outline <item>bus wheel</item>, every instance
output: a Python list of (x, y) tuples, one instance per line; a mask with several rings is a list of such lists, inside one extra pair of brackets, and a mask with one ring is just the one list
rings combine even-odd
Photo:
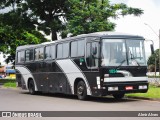
[(124, 93), (120, 93), (122, 94), (113, 94), (113, 97), (116, 99), (122, 99), (124, 97)]
[(29, 80), (28, 90), (29, 88), (29, 93), (32, 95), (36, 94), (35, 87), (33, 80), (31, 80), (30, 82)]
[(85, 83), (83, 81), (79, 81), (81, 82), (78, 82), (77, 87), (77, 93), (78, 99), (83, 100), (85, 100), (87, 97), (87, 91)]

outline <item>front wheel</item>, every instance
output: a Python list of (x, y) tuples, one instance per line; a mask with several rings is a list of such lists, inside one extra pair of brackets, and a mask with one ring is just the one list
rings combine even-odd
[(125, 96), (124, 95), (123, 93), (119, 94), (113, 94), (113, 97), (116, 99), (121, 99)]
[(31, 80), (30, 82), (29, 80), (28, 90), (29, 88), (29, 93), (32, 95), (36, 94), (35, 87), (33, 80)]
[(83, 81), (79, 81), (81, 82), (78, 82), (77, 87), (77, 93), (78, 99), (83, 100), (85, 100), (87, 97), (87, 91), (85, 83)]

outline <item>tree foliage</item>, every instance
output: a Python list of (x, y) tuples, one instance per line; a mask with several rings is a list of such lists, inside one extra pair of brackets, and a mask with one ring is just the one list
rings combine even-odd
[(0, 3), (2, 7), (3, 8), (11, 6), (15, 9), (20, 9), (25, 16), (29, 22), (31, 24), (36, 25), (38, 29), (44, 31), (45, 34), (48, 35), (52, 32), (52, 40), (57, 40), (57, 32), (62, 32), (62, 37), (64, 37), (69, 33), (73, 33), (71, 34), (75, 35), (94, 32), (101, 31), (107, 31), (114, 30), (115, 26), (115, 23), (111, 22), (110, 18), (118, 18), (118, 16), (124, 16), (129, 14), (133, 14), (136, 16), (142, 15), (143, 11), (141, 9), (133, 8), (126, 6), (126, 4), (110, 4), (109, 0), (4, 0), (0, 2)]
[(115, 26), (115, 23), (111, 22), (111, 18), (116, 19), (120, 17), (118, 16), (123, 16), (131, 14), (138, 16), (142, 14), (143, 12), (141, 9), (128, 7), (124, 4), (115, 4), (111, 5), (109, 1), (110, 0), (68, 0), (69, 8), (68, 12), (66, 15), (66, 16), (68, 23), (67, 27), (68, 32), (73, 34), (74, 37), (74, 35), (83, 34), (102, 31), (110, 31), (114, 30)]
[(64, 17), (65, 13), (65, 12), (67, 9), (66, 3), (65, 5), (66, 0), (6, 0), (0, 3), (5, 7), (10, 6), (16, 6), (15, 9), (22, 9), (20, 10), (24, 13), (22, 14), (26, 14), (27, 18), (28, 20), (29, 18), (30, 23), (37, 26), (38, 30), (42, 30), (46, 35), (52, 34), (52, 40), (57, 40), (57, 32), (59, 32), (66, 28), (64, 24), (63, 25), (62, 17)]
[(15, 54), (16, 48), (17, 47), (21, 45), (32, 44), (37, 44), (46, 41), (46, 40), (43, 35), (39, 32), (34, 30), (35, 27), (27, 21), (28, 19), (18, 10), (14, 11), (11, 11), (7, 13), (1, 14), (0, 17), (0, 52), (4, 53), (5, 55), (3, 56), (7, 55), (6, 62), (14, 62), (15, 58)]
[(140, 9), (134, 8), (129, 7), (124, 4), (110, 4), (109, 0), (0, 0), (0, 9), (9, 9), (9, 11), (5, 13), (0, 13), (0, 51), (4, 53), (9, 55), (7, 62), (14, 61), (16, 47), (20, 45), (30, 44), (34, 44), (42, 42), (46, 40), (42, 34), (35, 29), (43, 31), (47, 35), (52, 34), (52, 40), (57, 40), (57, 32), (62, 32), (62, 37), (66, 37), (69, 32), (74, 36), (75, 35), (101, 31), (110, 31), (115, 29), (115, 23), (111, 22), (111, 18), (117, 19), (119, 16), (123, 16), (131, 14), (138, 16), (144, 12)]
[(159, 56), (158, 58), (159, 54), (159, 49), (158, 49), (153, 53), (155, 54), (152, 54), (149, 58), (147, 62), (148, 66), (151, 65), (155, 65), (155, 59), (156, 61), (156, 65), (159, 66)]

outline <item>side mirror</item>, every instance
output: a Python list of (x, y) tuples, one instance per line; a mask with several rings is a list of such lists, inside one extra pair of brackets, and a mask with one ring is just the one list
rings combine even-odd
[(151, 53), (154, 54), (154, 48), (153, 44), (150, 45)]

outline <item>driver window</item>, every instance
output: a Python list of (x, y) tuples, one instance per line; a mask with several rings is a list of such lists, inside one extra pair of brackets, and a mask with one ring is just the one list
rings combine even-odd
[(99, 53), (99, 43), (97, 42), (93, 42), (91, 43), (87, 43), (87, 47), (86, 56), (87, 65), (90, 67), (98, 67)]

